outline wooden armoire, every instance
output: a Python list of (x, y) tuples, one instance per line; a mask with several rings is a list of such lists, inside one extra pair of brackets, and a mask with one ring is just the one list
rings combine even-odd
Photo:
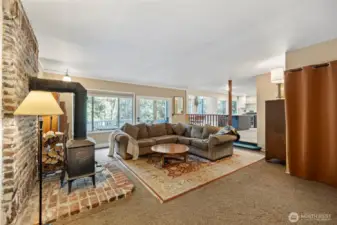
[(277, 159), (282, 162), (286, 162), (286, 134), (285, 111), (285, 104), (284, 99), (278, 99), (276, 100), (270, 100), (265, 102), (265, 119), (266, 117), (265, 126), (265, 140), (266, 144), (265, 147), (265, 158), (267, 161), (273, 159)]

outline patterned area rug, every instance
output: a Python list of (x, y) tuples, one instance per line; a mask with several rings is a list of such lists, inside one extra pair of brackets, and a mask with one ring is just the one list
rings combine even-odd
[(142, 157), (135, 161), (131, 160), (121, 160), (123, 164), (131, 170), (134, 174), (151, 192), (155, 196), (162, 202), (168, 201), (185, 193), (207, 184), (231, 173), (247, 166), (264, 158), (264, 155), (258, 152), (251, 152), (251, 151), (235, 149), (233, 156), (221, 159), (214, 162), (192, 155), (188, 155), (188, 162), (183, 162), (177, 159), (168, 159), (168, 161), (162, 169), (160, 165), (160, 160), (157, 156), (151, 157)]

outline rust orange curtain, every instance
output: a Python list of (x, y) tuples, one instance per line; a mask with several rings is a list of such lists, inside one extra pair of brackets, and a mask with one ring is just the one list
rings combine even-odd
[(315, 66), (309, 66), (296, 70), (286, 71), (285, 76), (285, 95), (286, 115), (287, 137), (287, 154), (289, 170), (290, 174), (296, 176), (311, 180), (323, 182), (331, 185), (337, 188), (337, 60), (329, 63)]

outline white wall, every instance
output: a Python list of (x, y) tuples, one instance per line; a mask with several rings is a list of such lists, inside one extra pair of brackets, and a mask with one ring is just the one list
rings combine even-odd
[(286, 55), (286, 70), (299, 68), (303, 66), (312, 65), (323, 63), (335, 60), (337, 60), (337, 39), (333, 39), (328, 41), (309, 46), (304, 48), (292, 51), (287, 52)]
[(256, 77), (257, 99), (257, 139), (258, 145), (264, 149), (265, 145), (265, 101), (275, 99), (277, 95), (277, 85), (274, 84), (270, 82), (270, 75), (269, 73), (267, 74), (259, 75)]

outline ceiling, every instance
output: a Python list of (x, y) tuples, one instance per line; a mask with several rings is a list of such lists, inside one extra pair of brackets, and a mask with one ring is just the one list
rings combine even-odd
[(255, 94), (255, 75), (264, 73), (275, 67), (284, 66), (285, 52), (337, 37), (337, 30), (334, 22), (337, 18), (337, 0), (257, 0), (251, 1), (241, 0), (81, 0), (22, 0), (39, 42), (40, 50), (40, 58), (45, 70), (64, 73), (68, 67), (71, 75), (126, 82), (189, 89), (206, 90), (216, 92), (224, 92), (228, 78), (233, 80), (234, 92), (250, 94)]

